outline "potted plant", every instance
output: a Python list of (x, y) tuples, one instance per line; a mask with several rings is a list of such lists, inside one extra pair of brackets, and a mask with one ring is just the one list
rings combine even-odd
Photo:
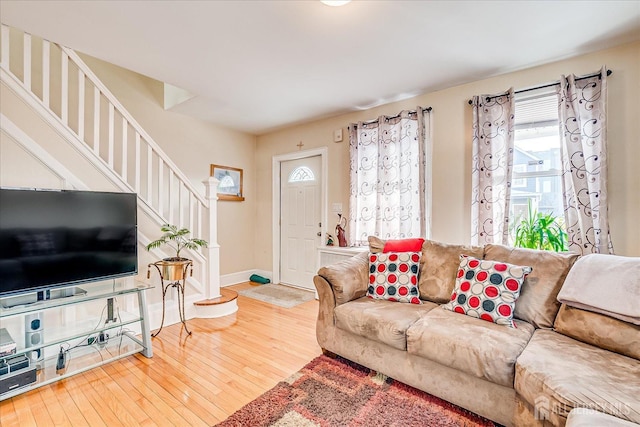
[(166, 245), (175, 251), (175, 256), (162, 259), (162, 275), (165, 280), (174, 281), (182, 280), (186, 272), (186, 267), (192, 263), (191, 259), (181, 257), (180, 252), (185, 248), (193, 250), (197, 250), (208, 245), (206, 240), (194, 238), (189, 238), (190, 230), (183, 228), (179, 229), (176, 225), (164, 224), (160, 229), (164, 234), (158, 239), (149, 243), (146, 247), (148, 251)]
[(568, 250), (567, 234), (560, 223), (561, 219), (552, 214), (543, 214), (532, 208), (531, 201), (529, 201), (528, 208), (528, 218), (521, 219), (515, 230), (515, 237), (514, 246), (533, 249), (550, 250), (560, 252)]

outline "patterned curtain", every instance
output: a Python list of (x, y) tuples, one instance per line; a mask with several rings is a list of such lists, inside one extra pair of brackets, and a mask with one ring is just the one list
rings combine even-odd
[(502, 94), (473, 96), (473, 136), (472, 159), (472, 244), (479, 245), (490, 243), (508, 245), (509, 223), (509, 206), (513, 160), (514, 136), (514, 114), (515, 106), (513, 88)]
[(574, 75), (561, 77), (558, 93), (559, 99), (559, 114), (561, 141), (561, 151), (563, 166), (563, 195), (566, 225), (570, 251), (582, 254), (595, 253), (613, 253), (613, 246), (611, 241), (608, 220), (607, 194), (606, 139), (606, 111), (607, 75), (605, 67), (598, 76), (577, 80)]
[(392, 117), (382, 116), (377, 120), (349, 125), (350, 153), (350, 188), (349, 243), (353, 246), (367, 245), (368, 236), (376, 236), (385, 239), (395, 239), (425, 236), (426, 231), (425, 210), (425, 176), (426, 160), (425, 149), (430, 133), (430, 109), (418, 108), (414, 111), (403, 111), (397, 116)]

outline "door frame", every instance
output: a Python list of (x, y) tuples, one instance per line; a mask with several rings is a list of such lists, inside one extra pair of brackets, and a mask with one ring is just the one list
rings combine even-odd
[(273, 156), (272, 163), (272, 252), (273, 263), (272, 268), (273, 283), (280, 283), (281, 251), (281, 243), (280, 239), (281, 235), (280, 225), (281, 213), (281, 181), (280, 177), (281, 171), (281, 163), (286, 161), (302, 159), (319, 155), (321, 159), (320, 202), (320, 207), (321, 235), (320, 242), (322, 242), (327, 231), (327, 199), (328, 177), (328, 147), (319, 147), (321, 148), (312, 149)]

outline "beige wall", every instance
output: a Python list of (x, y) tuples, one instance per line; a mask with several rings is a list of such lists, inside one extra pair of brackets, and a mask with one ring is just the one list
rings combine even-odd
[[(598, 52), (425, 94), (414, 98), (363, 111), (355, 112), (284, 129), (258, 137), (256, 166), (258, 209), (260, 213), (256, 218), (256, 268), (271, 270), (272, 220), (271, 160), (272, 156), (297, 151), (297, 142), (302, 141), (305, 149), (327, 146), (329, 150), (329, 177), (328, 200), (330, 209), (333, 202), (342, 202), (344, 211), (348, 212), (349, 190), (348, 138), (346, 138), (346, 127), (351, 122), (373, 119), (382, 114), (392, 115), (415, 106), (433, 107), (433, 177), (432, 238), (451, 243), (466, 243), (470, 242), (471, 146), (471, 108), (467, 102), (473, 95), (500, 92), (512, 87), (517, 90), (558, 80), (561, 74), (586, 74), (599, 70), (603, 64), (614, 71), (609, 79), (608, 118), (609, 214), (613, 242), (618, 255), (640, 256), (640, 223), (636, 220), (640, 206), (640, 168), (636, 165), (640, 157), (640, 42)], [(333, 130), (344, 128), (345, 138), (341, 143), (333, 143)], [(329, 230), (335, 223), (335, 216), (329, 212)]]
[[(254, 236), (253, 222), (256, 214), (255, 187), (255, 152), (256, 136), (232, 130), (163, 109), (163, 83), (85, 55), (80, 55), (83, 59), (132, 115), (184, 173), (198, 190), (204, 195), (203, 180), (208, 177), (210, 163), (242, 168), (244, 172), (244, 190), (246, 202), (218, 202), (219, 224), (218, 242), (221, 247), (221, 275), (255, 268), (254, 253), (246, 248), (246, 242), (251, 242)], [(12, 49), (11, 70), (19, 76), (23, 75), (20, 38), (14, 30), (11, 41), (17, 49)], [(77, 124), (77, 107), (75, 94), (77, 73), (72, 65), (69, 72), (71, 93), (69, 113), (69, 123)], [(34, 43), (34, 63), (33, 88), (37, 95), (41, 93), (41, 75), (38, 66), (41, 48), (39, 40)], [(51, 106), (57, 112), (60, 108), (60, 92), (59, 77), (51, 79)], [(3, 111), (19, 112), (21, 108), (14, 108), (16, 103), (3, 100)], [(60, 68), (59, 55), (53, 54), (51, 68), (56, 75)], [(18, 114), (13, 121), (20, 122), (22, 117), (28, 121), (28, 116)], [(102, 108), (102, 120), (106, 121), (106, 108)], [(4, 177), (15, 183), (18, 177), (7, 177), (5, 172)], [(36, 139), (39, 144), (47, 145), (47, 141)], [(101, 149), (106, 151), (106, 144), (102, 144)], [(24, 180), (24, 185), (28, 185), (31, 180)], [(106, 133), (101, 138), (106, 139)], [(152, 239), (154, 234), (148, 234)]]
[(208, 177), (210, 164), (219, 164), (243, 169), (245, 202), (218, 201), (218, 242), (220, 246), (220, 271), (222, 275), (256, 268), (253, 253), (247, 249), (247, 242), (251, 242), (254, 236), (253, 224), (256, 213), (255, 189), (255, 151), (256, 137), (250, 134), (236, 131), (163, 109), (164, 96), (163, 83), (158, 81), (91, 57), (82, 54), (83, 59), (116, 97), (191, 181), (204, 195), (204, 186), (201, 182)]

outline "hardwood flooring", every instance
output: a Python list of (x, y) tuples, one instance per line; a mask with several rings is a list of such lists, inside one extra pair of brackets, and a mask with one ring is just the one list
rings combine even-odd
[[(239, 296), (237, 313), (219, 319), (192, 319), (187, 322), (193, 334), (188, 337), (179, 324), (165, 327), (159, 336), (153, 339), (154, 357), (149, 359), (137, 354), (58, 382), (0, 402), (0, 426), (118, 426), (211, 426), (223, 420), (237, 410), (301, 368), (322, 352), (315, 339), (315, 324), (319, 302), (315, 300), (287, 309)], [(237, 291), (256, 285), (244, 283), (227, 288)]]

